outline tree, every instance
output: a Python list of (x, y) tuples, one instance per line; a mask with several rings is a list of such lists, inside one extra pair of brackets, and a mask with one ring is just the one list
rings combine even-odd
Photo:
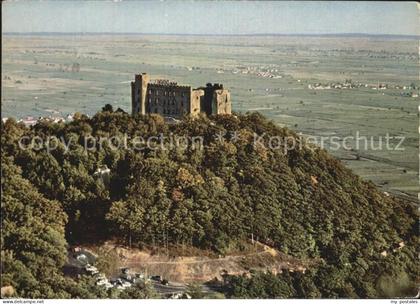
[(149, 299), (158, 298), (158, 296), (151, 285), (143, 282), (140, 282), (124, 290), (120, 293), (119, 298), (124, 299)]
[(111, 112), (112, 114), (113, 110), (113, 106), (109, 104), (106, 104), (102, 109), (103, 112)]
[(10, 158), (2, 156), (2, 187), (3, 191), (1, 208), (2, 214), (2, 234), (1, 247), (3, 275), (6, 281), (15, 288), (18, 295), (24, 297), (56, 297), (54, 280), (62, 275), (61, 268), (66, 260), (66, 242), (64, 238), (64, 226), (66, 222), (66, 216), (58, 202), (46, 199), (26, 180), (21, 177), (19, 168), (12, 164)]
[(202, 285), (198, 283), (191, 283), (187, 285), (186, 293), (187, 293), (194, 299), (202, 299), (204, 296)]

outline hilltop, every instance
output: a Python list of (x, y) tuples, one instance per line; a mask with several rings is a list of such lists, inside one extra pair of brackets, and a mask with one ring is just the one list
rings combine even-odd
[[(29, 297), (86, 296), (88, 291), (80, 291), (66, 278), (53, 280), (49, 273), (61, 278), (60, 268), (66, 261), (65, 243), (99, 244), (114, 237), (125, 245), (137, 248), (149, 246), (187, 245), (211, 251), (221, 255), (232, 250), (240, 250), (243, 242), (252, 239), (272, 247), (283, 254), (299, 259), (316, 259), (321, 262), (307, 272), (281, 281), (289, 287), (285, 297), (362, 297), (403, 296), (413, 292), (413, 283), (418, 279), (415, 244), (418, 240), (416, 232), (417, 220), (415, 208), (411, 203), (382, 193), (373, 183), (363, 180), (324, 150), (306, 143), (292, 130), (278, 127), (260, 114), (184, 118), (179, 124), (165, 124), (162, 117), (153, 115), (132, 117), (126, 113), (107, 107), (91, 118), (78, 114), (71, 123), (40, 122), (29, 129), (11, 119), (2, 124), (2, 186), (4, 192), (2, 198), (2, 257), (5, 276), (4, 284), (13, 286), (20, 295)], [(19, 149), (18, 139), (37, 136), (45, 141), (54, 135), (58, 140), (54, 149)], [(202, 138), (200, 145), (176, 146), (169, 138)], [(153, 145), (135, 151), (133, 141), (135, 137), (153, 138)], [(294, 141), (297, 145), (286, 150), (273, 148), (269, 140), (275, 137), (282, 148)], [(114, 138), (99, 149), (100, 138)], [(42, 226), (37, 232), (29, 217)], [(90, 290), (90, 295), (103, 296), (99, 291)], [(127, 145), (123, 139), (115, 150), (119, 138), (127, 138)]]

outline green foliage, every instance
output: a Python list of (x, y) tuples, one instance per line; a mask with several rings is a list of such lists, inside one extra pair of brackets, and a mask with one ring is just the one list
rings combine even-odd
[[(224, 254), (241, 242), (253, 238), (295, 257), (323, 261), (309, 274), (292, 278), (270, 274), (232, 279), (231, 296), (268, 297), (383, 297), (393, 277), (412, 283), (418, 277), (415, 252), (417, 219), (414, 206), (405, 201), (383, 195), (372, 183), (363, 181), (325, 151), (305, 144), (288, 150), (268, 148), (268, 137), (274, 136), (302, 141), (293, 131), (278, 127), (259, 114), (186, 118), (180, 124), (168, 125), (157, 115), (134, 117), (107, 107), (91, 118), (78, 114), (73, 122), (65, 124), (39, 123), (29, 129), (13, 120), (2, 123), (2, 184), (3, 188), (2, 207), (3, 216), (2, 255), (6, 256), (7, 279), (23, 297), (52, 296), (61, 290), (48, 287), (65, 261), (64, 226), (68, 242), (97, 242), (114, 237), (130, 245), (147, 245), (187, 244)], [(104, 142), (101, 149), (84, 149), (84, 141), (95, 139), (97, 148), (101, 137), (142, 137), (146, 139), (161, 134), (167, 138), (172, 135), (203, 138), (203, 149), (189, 145), (185, 150), (178, 147), (163, 150), (147, 148), (138, 151), (122, 148), (116, 150)], [(46, 138), (52, 136), (64, 139), (55, 150), (21, 150), (17, 141), (23, 136)], [(111, 170), (109, 188), (95, 175), (95, 171), (105, 165)], [(392, 247), (403, 240), (406, 247), (393, 252)], [(405, 293), (409, 284), (395, 287), (396, 292)], [(254, 144), (254, 135), (264, 136), (261, 142)], [(218, 134), (226, 134), (223, 141), (218, 140)], [(384, 250), (390, 253), (385, 257), (380, 254)]]
[(95, 268), (96, 266), (99, 272), (104, 274), (108, 277), (111, 277), (114, 273), (115, 269), (117, 269), (119, 264), (118, 263), (119, 259), (118, 255), (115, 250), (107, 250), (102, 247), (101, 247), (97, 253), (97, 258), (95, 262)]
[(103, 112), (113, 112), (113, 108), (112, 105), (108, 104), (106, 104), (102, 109)]
[(296, 292), (293, 287), (289, 276), (280, 274), (279, 275), (275, 275), (270, 272), (265, 273), (263, 272), (257, 272), (248, 277), (244, 275), (240, 276), (229, 276), (225, 277), (225, 288), (227, 297), (232, 298), (261, 298), (265, 299), (280, 298), (290, 298), (296, 296)]
[(119, 298), (124, 299), (151, 299), (158, 298), (158, 296), (151, 285), (146, 283), (140, 282), (124, 290), (119, 294)]
[(191, 297), (193, 299), (200, 299), (204, 298), (204, 294), (203, 292), (202, 285), (199, 283), (191, 283), (187, 285), (186, 293), (188, 293)]
[(1, 206), (2, 220), (2, 236), (1, 243), (2, 265), (2, 275), (7, 283), (13, 286), (21, 297), (57, 297), (57, 293), (52, 283), (55, 279), (60, 277), (60, 269), (66, 261), (66, 242), (64, 238), (64, 225), (66, 221), (66, 216), (58, 202), (47, 199), (37, 191), (35, 187), (22, 177), (20, 169), (11, 163), (11, 158), (2, 155), (2, 202)]

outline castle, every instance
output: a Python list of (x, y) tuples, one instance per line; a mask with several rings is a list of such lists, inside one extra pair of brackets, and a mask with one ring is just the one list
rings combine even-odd
[(150, 114), (154, 113), (166, 117), (181, 118), (187, 114), (195, 116), (202, 112), (208, 115), (217, 114), (231, 114), (231, 105), (230, 94), (228, 90), (223, 88), (223, 84), (212, 84), (208, 83), (205, 87), (194, 89), (190, 86), (183, 86), (176, 83), (161, 79), (151, 82), (149, 74), (144, 73), (135, 75), (135, 81), (131, 83), (132, 111), (132, 115), (143, 114)]

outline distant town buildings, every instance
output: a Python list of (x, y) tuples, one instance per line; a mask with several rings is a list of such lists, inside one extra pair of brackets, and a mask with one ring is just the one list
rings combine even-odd
[(135, 81), (131, 83), (132, 111), (132, 115), (141, 114), (150, 114), (154, 113), (166, 117), (181, 118), (187, 114), (195, 116), (202, 112), (208, 115), (217, 114), (231, 114), (231, 105), (230, 92), (224, 88), (222, 84), (213, 84), (209, 83), (204, 87), (194, 89), (190, 86), (179, 85), (175, 82), (171, 82), (167, 80), (157, 80), (151, 82), (149, 74), (144, 73), (135, 75)]
[[(346, 80), (342, 82), (316, 83), (310, 84), (307, 86), (309, 90), (320, 90), (341, 89), (339, 90), (347, 89), (351, 89), (366, 88), (374, 90), (388, 90), (386, 89), (395, 90), (418, 90), (414, 84), (412, 84), (409, 86), (405, 86), (390, 84), (381, 83), (373, 84), (364, 83), (358, 82), (354, 82), (351, 80)], [(418, 92), (414, 92), (400, 92), (400, 95), (404, 97), (414, 97), (414, 98), (418, 97)]]
[[(16, 121), (19, 123), (23, 123), (25, 126), (29, 127), (35, 125), (39, 122), (44, 121), (53, 123), (57, 123), (64, 122), (62, 123), (74, 121), (73, 120), (73, 114), (69, 114), (64, 117), (58, 116), (50, 116), (52, 115), (45, 117), (41, 116), (37, 118), (36, 118), (32, 116), (27, 116)], [(9, 118), (7, 117), (3, 117), (2, 120), (3, 123), (6, 123)]]

